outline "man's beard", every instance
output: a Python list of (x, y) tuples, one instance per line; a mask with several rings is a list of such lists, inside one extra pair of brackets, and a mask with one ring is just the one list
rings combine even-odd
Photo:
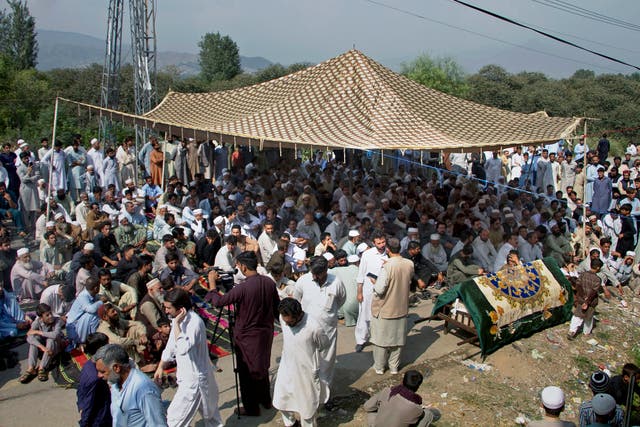
[(133, 230), (133, 226), (129, 224), (130, 225), (121, 225), (121, 226), (126, 233), (131, 233)]
[(120, 378), (118, 374), (112, 371), (110, 371), (107, 377), (107, 381), (111, 384), (118, 384), (118, 383), (120, 380)]
[(25, 269), (29, 271), (33, 270), (33, 263), (30, 261), (26, 262), (20, 261), (20, 262)]
[(162, 305), (165, 299), (164, 298), (164, 294), (160, 292), (154, 292), (156, 293), (151, 293), (151, 297), (158, 303), (161, 305)]

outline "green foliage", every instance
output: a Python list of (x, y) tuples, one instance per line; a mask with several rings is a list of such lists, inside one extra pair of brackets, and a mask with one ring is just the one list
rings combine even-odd
[(198, 45), (200, 49), (199, 60), (202, 78), (207, 82), (226, 80), (230, 80), (241, 72), (239, 52), (237, 44), (228, 36), (223, 36), (219, 33), (208, 33), (204, 35)]
[(409, 63), (402, 64), (401, 74), (419, 83), (436, 90), (458, 97), (464, 97), (467, 93), (469, 89), (464, 72), (454, 59), (447, 57), (433, 59), (428, 54), (424, 54)]
[(11, 10), (10, 14), (4, 11), (0, 12), (0, 52), (7, 56), (17, 70), (23, 70), (34, 68), (37, 62), (38, 45), (37, 44), (35, 28), (35, 20), (30, 14), (26, 1), (16, 0), (6, 0)]

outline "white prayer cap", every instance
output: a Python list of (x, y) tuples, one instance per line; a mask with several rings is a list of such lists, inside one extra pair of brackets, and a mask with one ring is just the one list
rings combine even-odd
[(20, 257), (29, 254), (29, 249), (27, 248), (19, 248), (17, 252), (17, 256)]
[(555, 386), (549, 386), (544, 388), (541, 394), (541, 400), (544, 407), (552, 410), (559, 409), (563, 407), (565, 403), (565, 399), (564, 392), (559, 387)]
[(335, 257), (332, 253), (328, 252), (327, 252), (322, 255), (327, 261), (330, 261), (334, 259)]
[(86, 243), (83, 247), (83, 250), (88, 251), (93, 251), (95, 248), (94, 244), (89, 242), (90, 243)]
[(399, 185), (395, 182), (394, 182), (390, 184), (389, 187), (390, 188), (397, 188), (398, 186)]
[(88, 170), (94, 170), (94, 166), (93, 165), (89, 165), (85, 168)]
[(440, 239), (440, 235), (436, 233), (434, 233), (430, 235), (430, 240), (437, 241), (441, 240)]
[(160, 283), (160, 280), (157, 278), (155, 278), (151, 280), (146, 284), (147, 289), (150, 289), (155, 285)]
[(360, 261), (360, 257), (359, 259), (358, 255), (349, 255), (347, 258), (348, 263), (355, 263)]
[(635, 257), (635, 252), (633, 251), (627, 251), (626, 254), (626, 256)]
[(597, 220), (597, 216), (595, 215), (591, 215), (587, 218), (590, 220)]
[(18, 144), (19, 148), (22, 148), (29, 145), (28, 143), (23, 140), (22, 142)]
[(118, 221), (120, 222), (124, 219), (128, 219), (128, 216), (126, 214), (122, 213), (118, 216)]
[(384, 199), (381, 199), (381, 203), (387, 203), (390, 201), (386, 198), (382, 198)]
[(51, 227), (55, 227), (55, 222), (53, 221), (49, 221), (44, 225), (48, 228)]
[(419, 233), (419, 232), (418, 228), (413, 227), (409, 227), (407, 231), (408, 234), (414, 234)]
[(25, 140), (23, 139), (18, 139), (16, 143), (18, 146), (22, 146), (22, 144), (25, 144)]
[(507, 206), (505, 207), (504, 207), (502, 211), (503, 211), (503, 213), (511, 212), (511, 208)]
[(558, 225), (557, 221), (553, 220), (550, 220), (548, 223), (548, 227), (549, 229), (553, 228), (553, 227)]
[(40, 184), (47, 182), (45, 180), (41, 178), (42, 179), (40, 179), (37, 181), (39, 185)]
[(358, 253), (361, 253), (369, 249), (369, 246), (365, 243), (363, 242), (358, 245), (357, 248)]
[(500, 214), (500, 211), (496, 209), (492, 209), (491, 214)]
[(284, 207), (289, 208), (293, 207), (295, 205), (293, 201), (289, 199), (286, 199), (284, 203)]
[(129, 178), (125, 180), (125, 184), (133, 184), (133, 179)]
[(256, 208), (260, 208), (258, 207), (264, 206), (264, 202), (256, 202)]
[(293, 257), (296, 261), (304, 261), (306, 258), (304, 251), (299, 251), (301, 252), (295, 251)]
[(57, 220), (64, 217), (65, 216), (61, 213), (59, 212), (54, 215), (54, 219)]
[(360, 236), (360, 234), (358, 230), (350, 230), (348, 234), (348, 237), (356, 237)]
[(203, 214), (203, 210), (201, 209), (195, 209), (193, 212), (194, 215), (201, 215)]
[(93, 145), (99, 142), (97, 138), (93, 138), (92, 140), (91, 138), (90, 145)]
[(217, 216), (213, 221), (215, 225), (219, 225), (223, 223), (224, 223), (224, 218), (221, 216)]

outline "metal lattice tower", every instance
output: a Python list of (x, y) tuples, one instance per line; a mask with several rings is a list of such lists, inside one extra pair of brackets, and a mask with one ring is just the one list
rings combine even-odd
[[(119, 108), (119, 76), (121, 65), (122, 32), (123, 18), (123, 0), (110, 0), (109, 2), (105, 58), (104, 60), (101, 89), (101, 107), (115, 109)], [(100, 122), (100, 136), (101, 140), (106, 141), (113, 138), (111, 132), (110, 125), (105, 117)]]
[[(134, 81), (135, 113), (140, 115), (150, 110), (156, 104), (156, 56), (157, 52), (155, 27), (156, 9), (156, 0), (129, 0), (129, 5)], [(124, 0), (109, 0), (107, 38), (101, 92), (101, 106), (108, 108), (115, 109), (119, 108), (119, 77), (121, 65), (121, 54), (124, 7)], [(136, 149), (140, 142), (145, 140), (144, 129), (136, 128)], [(106, 119), (101, 122), (101, 135), (104, 141), (109, 137)]]

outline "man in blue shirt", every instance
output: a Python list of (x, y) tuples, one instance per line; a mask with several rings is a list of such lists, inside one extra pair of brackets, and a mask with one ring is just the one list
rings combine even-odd
[(133, 366), (125, 349), (117, 344), (108, 344), (100, 349), (94, 357), (99, 377), (105, 379), (110, 383), (111, 391), (111, 415), (113, 419), (113, 427), (167, 427), (165, 410), (161, 401), (161, 391), (145, 374)]

